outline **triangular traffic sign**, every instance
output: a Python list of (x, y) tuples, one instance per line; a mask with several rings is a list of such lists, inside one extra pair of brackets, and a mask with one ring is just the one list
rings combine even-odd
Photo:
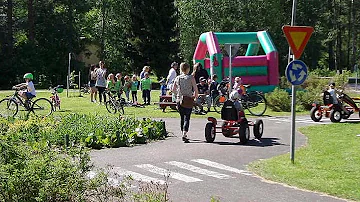
[(282, 29), (285, 35), (289, 45), (294, 55), (295, 59), (299, 59), (301, 56), (312, 34), (314, 30), (313, 27), (305, 26), (283, 26)]

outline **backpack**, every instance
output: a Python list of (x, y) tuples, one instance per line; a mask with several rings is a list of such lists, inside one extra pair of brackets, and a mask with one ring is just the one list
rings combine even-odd
[(227, 100), (224, 104), (221, 110), (221, 119), (228, 121), (237, 121), (238, 119), (238, 113), (233, 101)]

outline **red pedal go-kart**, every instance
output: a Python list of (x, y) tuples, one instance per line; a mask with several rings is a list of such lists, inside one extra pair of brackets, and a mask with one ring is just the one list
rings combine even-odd
[(331, 122), (339, 122), (343, 119), (347, 119), (355, 112), (359, 112), (359, 108), (354, 100), (360, 100), (360, 98), (350, 98), (349, 96), (342, 92), (340, 92), (339, 98), (338, 100), (339, 104), (333, 104), (333, 100), (329, 92), (325, 91), (323, 97), (324, 106), (317, 103), (314, 103), (312, 108), (310, 112), (310, 116), (311, 118), (314, 122), (318, 122), (322, 119), (323, 115), (326, 117), (330, 118)]
[[(255, 138), (260, 140), (263, 134), (263, 121), (257, 118), (255, 122), (249, 121), (245, 118), (245, 114), (244, 111), (237, 112), (237, 110), (231, 104), (229, 100), (224, 103), (221, 112), (221, 126), (217, 126), (218, 122), (216, 118), (212, 117), (207, 118), (208, 122), (205, 127), (205, 136), (206, 142), (210, 143), (214, 142), (217, 133), (222, 133), (226, 137), (230, 137), (234, 135), (239, 134), (240, 144), (246, 144), (250, 138), (250, 131), (249, 126), (253, 126), (253, 131)], [(219, 131), (216, 129), (222, 129)]]

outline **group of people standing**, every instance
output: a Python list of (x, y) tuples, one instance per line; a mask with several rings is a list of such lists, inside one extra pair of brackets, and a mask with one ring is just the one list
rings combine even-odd
[[(107, 74), (104, 61), (100, 61), (98, 66), (94, 65), (91, 65), (89, 73), (89, 77), (90, 95), (91, 102), (96, 102), (97, 93), (99, 96), (99, 104), (106, 102), (106, 95), (105, 91), (109, 92), (120, 99), (124, 93), (127, 101), (136, 104), (138, 103), (137, 93), (138, 89), (142, 90), (142, 96), (144, 100), (144, 104), (150, 105), (150, 99), (151, 81), (149, 77), (150, 66), (145, 66), (140, 74), (140, 82), (138, 79), (137, 75), (128, 76), (127, 74), (124, 78), (120, 72), (115, 75), (112, 73)], [(130, 100), (130, 91), (131, 93), (132, 100)]]

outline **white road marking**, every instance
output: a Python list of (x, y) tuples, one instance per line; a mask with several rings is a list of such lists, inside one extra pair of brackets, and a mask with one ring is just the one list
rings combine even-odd
[(170, 174), (170, 178), (172, 178), (189, 183), (190, 182), (194, 182), (203, 181), (200, 179), (196, 178), (181, 174), (180, 173), (172, 172), (168, 170), (154, 166), (150, 164), (140, 164), (142, 165), (137, 165), (135, 166), (149, 171), (153, 173), (159, 174), (165, 176), (166, 176), (169, 174)]
[(114, 167), (112, 170), (117, 174), (121, 176), (131, 176), (132, 178), (133, 179), (139, 181), (152, 183), (151, 182), (155, 183), (164, 184), (165, 184), (165, 182), (164, 180), (160, 180), (156, 178), (154, 178), (147, 176), (131, 171), (126, 170), (119, 167)]
[(176, 166), (180, 168), (184, 169), (197, 173), (213, 177), (220, 179), (225, 179), (234, 178), (228, 175), (219, 173), (214, 171), (209, 171), (211, 170), (204, 169), (188, 164), (180, 162), (174, 161), (170, 161), (165, 163)]
[(192, 161), (211, 167), (217, 168), (219, 169), (228, 171), (244, 175), (249, 175), (249, 176), (253, 175), (249, 172), (244, 170), (242, 170), (228, 166), (215, 162), (204, 159), (194, 159), (190, 161)]

